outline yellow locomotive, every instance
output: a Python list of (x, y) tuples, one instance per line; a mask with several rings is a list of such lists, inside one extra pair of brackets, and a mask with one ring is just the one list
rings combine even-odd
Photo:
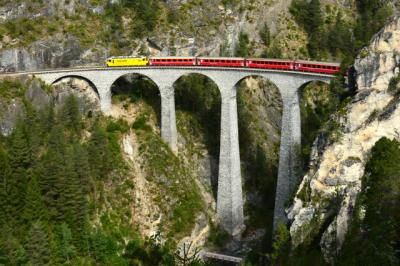
[(149, 62), (148, 58), (144, 57), (111, 57), (106, 60), (106, 63), (107, 67), (118, 67), (137, 66), (145, 66), (149, 64)]

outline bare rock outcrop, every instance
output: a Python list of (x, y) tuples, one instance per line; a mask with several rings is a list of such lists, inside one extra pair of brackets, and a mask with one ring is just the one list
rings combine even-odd
[(292, 243), (295, 247), (304, 244), (308, 244), (323, 228), (327, 228), (322, 234), (320, 245), (326, 260), (330, 261), (341, 247), (352, 219), (355, 203), (361, 188), (361, 179), (363, 175), (366, 162), (371, 149), (380, 138), (400, 139), (400, 101), (399, 96), (388, 89), (390, 80), (400, 73), (400, 17), (396, 17), (381, 30), (373, 39), (370, 45), (361, 52), (355, 63), (357, 74), (358, 93), (346, 108), (346, 115), (340, 119), (340, 140), (320, 148), (321, 139), (316, 139), (312, 154), (310, 171), (306, 174), (298, 190), (293, 204), (287, 212), (292, 223), (290, 229)]

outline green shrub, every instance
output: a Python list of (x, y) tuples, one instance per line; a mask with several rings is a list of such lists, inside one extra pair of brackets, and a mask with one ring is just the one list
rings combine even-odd
[(396, 95), (400, 93), (400, 75), (395, 76), (397, 77), (392, 77), (390, 80), (388, 87), (388, 92), (393, 95)]
[(121, 119), (115, 120), (113, 119), (108, 122), (107, 127), (107, 132), (111, 133), (118, 132), (122, 133), (123, 134), (128, 132), (129, 130), (129, 126), (126, 120), (119, 118)]
[(137, 118), (136, 119), (132, 125), (132, 128), (138, 130), (150, 131), (151, 129), (151, 127), (147, 124), (148, 120), (148, 115), (146, 114), (142, 114)]

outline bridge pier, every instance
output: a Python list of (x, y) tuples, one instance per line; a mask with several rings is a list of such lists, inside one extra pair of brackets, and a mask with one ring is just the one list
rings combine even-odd
[(101, 111), (105, 114), (109, 114), (111, 110), (112, 104), (112, 95), (110, 87), (108, 87), (108, 90), (104, 89), (105, 90), (99, 90), (100, 105)]
[(301, 150), (301, 120), (300, 113), (299, 96), (297, 88), (286, 90), (281, 90), (282, 94), (283, 106), (282, 119), (280, 152), (279, 161), (278, 176), (276, 190), (273, 226), (274, 233), (276, 230), (278, 225), (281, 223), (285, 224), (288, 220), (285, 211), (285, 206), (296, 188), (300, 177), (300, 162), (299, 158)]
[(221, 99), (222, 103), (221, 110), (221, 126), (220, 151), (218, 185), (217, 202), (217, 214), (222, 227), (234, 236), (240, 235), (244, 228), (243, 202), (242, 195), (242, 185), (240, 163), (238, 128), (237, 106), (236, 91), (235, 89), (224, 90), (221, 85)]
[(163, 140), (169, 144), (171, 149), (175, 152), (177, 151), (177, 135), (176, 120), (175, 105), (174, 88), (171, 86), (160, 86), (161, 104), (161, 136)]

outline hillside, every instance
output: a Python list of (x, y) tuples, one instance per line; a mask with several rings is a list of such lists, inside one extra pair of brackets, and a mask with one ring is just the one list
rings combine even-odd
[[(97, 94), (89, 84), (77, 78), (65, 79), (51, 86), (29, 76), (0, 80), (0, 206), (3, 211), (0, 216), (0, 265), (220, 265), (215, 261), (200, 261), (194, 254), (200, 249), (243, 257), (248, 265), (368, 265), (397, 265), (399, 261), (398, 186), (400, 173), (396, 163), (399, 156), (398, 115), (400, 5), (398, 1), (320, 0), (217, 0), (96, 0), (0, 1), (0, 72), (6, 72), (94, 65), (102, 65), (107, 57), (121, 55), (200, 55), (305, 59), (341, 62), (341, 72), (328, 84), (313, 82), (300, 89), (302, 144), (297, 153), (302, 167), (297, 174), (302, 181), (287, 207), (289, 224), (281, 225), (275, 235), (272, 226), (281, 132), (282, 102), (278, 88), (268, 80), (255, 76), (244, 79), (236, 86), (245, 223), (246, 228), (239, 239), (230, 237), (219, 225), (216, 215), (216, 196), (218, 176), (221, 99), (219, 90), (211, 79), (197, 74), (182, 76), (174, 85), (179, 151), (173, 152), (160, 136), (161, 96), (156, 85), (146, 77), (134, 74), (121, 77), (112, 86), (112, 108), (108, 117), (101, 113)], [(356, 85), (353, 89), (347, 86), (347, 69), (354, 65)], [(189, 243), (191, 247), (186, 262), (182, 257)]]

